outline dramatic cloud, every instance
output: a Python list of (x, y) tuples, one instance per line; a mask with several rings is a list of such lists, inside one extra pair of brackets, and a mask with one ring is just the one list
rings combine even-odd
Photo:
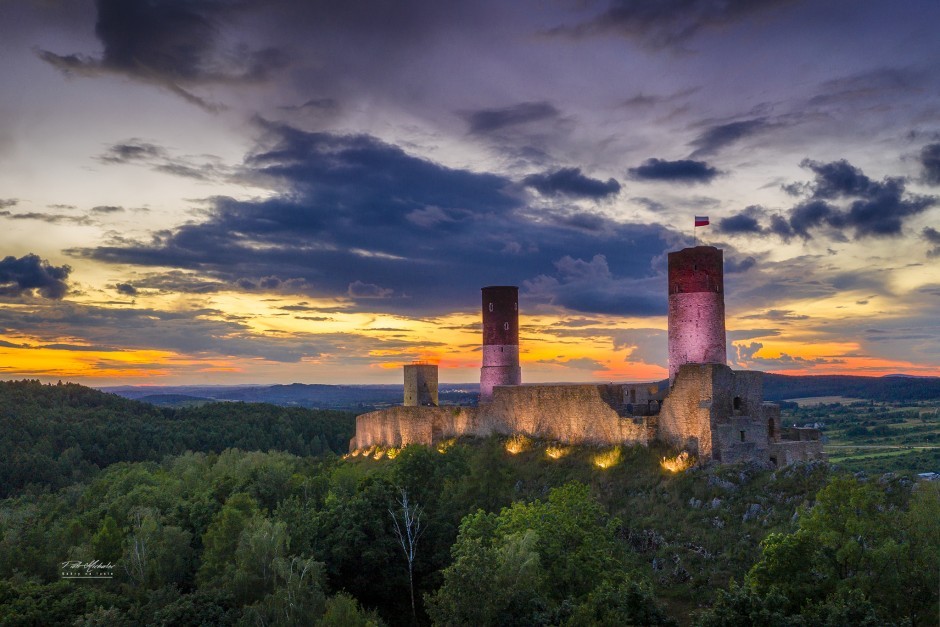
[(619, 193), (622, 185), (612, 177), (605, 182), (600, 180), (584, 176), (579, 168), (564, 168), (553, 172), (527, 176), (523, 180), (524, 184), (535, 189), (540, 193), (546, 196), (560, 195), (564, 196), (586, 198), (597, 200)]
[[(901, 235), (904, 221), (939, 203), (940, 197), (907, 194), (904, 178), (887, 177), (879, 182), (871, 179), (858, 168), (843, 160), (827, 163), (805, 160), (800, 165), (809, 169), (816, 175), (813, 183), (788, 186), (792, 193), (808, 193), (809, 197), (792, 208), (788, 217), (778, 214), (767, 216), (767, 212), (759, 207), (752, 206), (719, 222), (719, 231), (729, 234), (773, 234), (787, 240), (795, 236), (810, 240), (817, 231), (824, 230), (832, 240), (846, 240), (845, 232), (851, 233), (855, 239), (870, 237), (892, 237)], [(770, 221), (765, 227), (760, 221), (766, 218)]]
[(127, 2), (123, 0), (97, 0), (97, 19), (95, 33), (103, 46), (103, 54), (99, 59), (79, 54), (62, 55), (43, 50), (39, 57), (65, 72), (92, 75), (104, 73), (118, 73), (165, 87), (194, 103), (209, 109), (217, 108), (184, 88), (205, 83), (260, 81), (285, 64), (283, 53), (274, 48), (252, 51), (242, 44), (224, 43), (216, 24), (239, 11), (239, 3), (207, 0), (157, 0), (149, 2)]
[(162, 147), (137, 139), (132, 138), (124, 142), (112, 145), (108, 149), (104, 154), (99, 157), (102, 162), (109, 163), (125, 163), (158, 158), (164, 158), (168, 155)]
[(70, 223), (78, 225), (88, 225), (93, 224), (92, 220), (85, 216), (75, 216), (63, 214), (52, 214), (37, 212), (33, 212), (19, 213), (15, 214), (7, 211), (1, 211), (0, 216), (6, 217), (13, 220), (32, 220), (55, 224)]
[[(220, 179), (224, 179), (232, 174), (229, 168), (221, 164), (219, 159), (210, 155), (202, 155), (198, 158), (174, 156), (165, 148), (133, 138), (109, 147), (102, 155), (98, 156), (98, 160), (109, 165), (137, 165), (148, 166), (154, 171), (181, 177), (205, 181)], [(121, 207), (111, 207), (111, 211), (121, 211)], [(96, 208), (92, 211), (98, 211), (109, 208)]]
[(0, 199), (0, 209), (3, 209), (15, 206), (19, 203), (18, 199)]
[(526, 102), (502, 108), (478, 110), (464, 113), (463, 116), (467, 122), (471, 134), (485, 135), (511, 127), (523, 125), (531, 123), (557, 119), (561, 114), (551, 103), (544, 101), (538, 102)]
[(749, 206), (740, 213), (729, 217), (720, 219), (718, 223), (718, 230), (723, 233), (730, 234), (755, 233), (762, 233), (763, 231), (758, 220), (764, 213), (763, 209), (757, 206)]
[(134, 296), (138, 294), (138, 289), (131, 284), (127, 283), (119, 283), (114, 286), (114, 288), (117, 292), (121, 294), (130, 296)]
[(708, 183), (718, 175), (718, 171), (703, 161), (683, 160), (670, 161), (654, 158), (650, 158), (639, 166), (628, 170), (633, 178), (645, 180), (657, 180), (675, 182), (698, 183)]
[(774, 124), (768, 122), (766, 118), (754, 118), (756, 119), (745, 120), (715, 125), (708, 128), (689, 144), (696, 148), (690, 156), (693, 159), (700, 157), (714, 154), (726, 147), (741, 140), (773, 128)]
[(940, 256), (940, 231), (937, 230), (931, 227), (925, 227), (922, 232), (923, 237), (932, 247), (928, 252), (928, 257), (936, 257)]
[(596, 18), (575, 26), (564, 26), (554, 29), (552, 33), (573, 36), (614, 33), (634, 39), (644, 46), (654, 49), (680, 45), (704, 29), (722, 26), (745, 19), (752, 14), (763, 12), (792, 2), (794, 0), (612, 0), (608, 9)]
[(18, 259), (12, 256), (5, 257), (0, 263), (0, 296), (29, 296), (37, 292), (44, 298), (53, 299), (61, 299), (68, 291), (67, 279), (71, 271), (69, 265), (54, 266), (34, 254), (28, 254)]
[(920, 154), (920, 159), (923, 170), (923, 177), (926, 182), (932, 185), (940, 185), (940, 143), (928, 144), (923, 148)]
[[(475, 308), (479, 287), (488, 284), (518, 284), (539, 277), (538, 299), (560, 303), (578, 310), (646, 314), (664, 311), (662, 290), (641, 290), (633, 282), (657, 276), (651, 260), (660, 259), (674, 235), (661, 226), (622, 224), (594, 214), (529, 210), (517, 194), (517, 186), (505, 177), (450, 168), (408, 155), (399, 148), (367, 136), (344, 136), (303, 132), (287, 126), (268, 125), (275, 143), (245, 160), (242, 177), (280, 192), (262, 200), (240, 201), (225, 197), (214, 198), (208, 220), (153, 234), (153, 240), (130, 245), (125, 242), (72, 252), (107, 262), (178, 268), (186, 282), (204, 280), (209, 290), (222, 283), (229, 289), (249, 289), (265, 277), (278, 276), (286, 282), (277, 290), (349, 299), (371, 308), (378, 297), (384, 310), (430, 313)], [(602, 260), (607, 269), (599, 281), (575, 271), (565, 258)], [(137, 289), (149, 286), (146, 281), (134, 280)]]
[(575, 311), (610, 314), (630, 314), (642, 316), (665, 315), (666, 304), (663, 292), (662, 277), (649, 278), (616, 276), (611, 270), (606, 255), (597, 254), (589, 261), (567, 255), (554, 262), (556, 272), (551, 275), (542, 275), (523, 282), (524, 291), (527, 296), (536, 301), (543, 301)]

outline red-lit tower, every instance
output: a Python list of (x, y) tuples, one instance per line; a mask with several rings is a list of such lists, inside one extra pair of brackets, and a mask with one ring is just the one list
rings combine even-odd
[(493, 387), (499, 385), (519, 385), (521, 381), (521, 372), (519, 361), (518, 286), (490, 286), (482, 288), (483, 343), (483, 357), (480, 382), (480, 403), (487, 403), (492, 399)]
[(722, 250), (711, 246), (697, 246), (668, 254), (668, 351), (670, 383), (674, 380), (681, 365), (691, 363), (726, 364), (726, 345)]

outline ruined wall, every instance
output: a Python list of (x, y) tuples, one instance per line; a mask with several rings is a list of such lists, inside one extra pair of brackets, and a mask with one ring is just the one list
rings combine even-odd
[(621, 415), (618, 410), (620, 394), (614, 394), (604, 385), (573, 385), (543, 385), (500, 387), (494, 389), (492, 403), (479, 409), (479, 430), (507, 434), (521, 433), (534, 437), (556, 440), (572, 444), (585, 443), (598, 444), (631, 443), (648, 444), (647, 419)]
[(721, 250), (710, 246), (697, 246), (668, 254), (668, 353), (670, 380), (674, 381), (680, 366), (691, 363), (703, 363), (726, 364), (726, 343), (723, 274), (723, 254)]
[(669, 445), (687, 450), (704, 459), (713, 457), (713, 424), (718, 415), (731, 413), (731, 396), (732, 372), (730, 368), (713, 364), (686, 364), (681, 366), (668, 396), (663, 402), (658, 421), (658, 439)]
[(766, 462), (769, 458), (768, 453), (768, 435), (767, 422), (760, 417), (740, 416), (731, 416), (716, 425), (713, 437), (713, 441), (715, 448), (713, 455), (714, 459), (727, 463), (751, 460)]
[(487, 435), (477, 431), (477, 408), (463, 407), (394, 407), (359, 415), (356, 420), (356, 433), (350, 442), (350, 451), (368, 448), (372, 446), (399, 447), (411, 444), (421, 444), (430, 445), (443, 439), (464, 435)]
[(800, 461), (825, 460), (827, 457), (823, 450), (823, 444), (820, 440), (812, 441), (787, 441), (783, 441), (770, 443), (768, 452), (770, 461), (779, 467), (784, 466)]
[(535, 385), (496, 387), (491, 403), (476, 408), (460, 407), (394, 407), (357, 416), (356, 434), (350, 443), (350, 451), (375, 446), (398, 447), (414, 443), (430, 445), (446, 438), (467, 435), (482, 437), (495, 434), (521, 434), (573, 444), (648, 443), (651, 436), (649, 418), (624, 416), (618, 412), (618, 402), (622, 392), (618, 385), (615, 393), (601, 385)]

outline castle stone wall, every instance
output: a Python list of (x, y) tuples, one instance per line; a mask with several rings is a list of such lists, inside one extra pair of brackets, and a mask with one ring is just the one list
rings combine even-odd
[(680, 368), (674, 384), (662, 405), (658, 421), (658, 438), (671, 446), (688, 450), (702, 458), (711, 458), (713, 450), (712, 435), (714, 423), (713, 416), (726, 406), (730, 412), (731, 369), (726, 366), (719, 366), (712, 364), (684, 364)]
[(480, 428), (491, 432), (509, 434), (522, 433), (530, 436), (574, 444), (648, 443), (647, 419), (621, 415), (619, 408), (621, 393), (610, 390), (611, 385), (543, 385), (495, 387), (491, 404), (480, 409)]
[(373, 446), (398, 447), (414, 444), (430, 445), (446, 438), (464, 435), (488, 435), (477, 430), (477, 408), (461, 407), (408, 407), (400, 406), (359, 415), (356, 420), (356, 433), (350, 442), (350, 450), (363, 449)]

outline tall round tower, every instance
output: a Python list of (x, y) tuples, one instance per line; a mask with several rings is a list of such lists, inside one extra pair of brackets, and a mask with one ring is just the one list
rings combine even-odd
[(681, 365), (691, 363), (726, 364), (726, 343), (723, 274), (723, 251), (713, 246), (697, 246), (668, 254), (668, 353), (670, 382), (672, 383)]
[(480, 403), (487, 403), (492, 399), (493, 387), (499, 385), (519, 385), (521, 381), (521, 371), (519, 363), (518, 286), (490, 286), (482, 288), (483, 343), (483, 357), (480, 382)]

